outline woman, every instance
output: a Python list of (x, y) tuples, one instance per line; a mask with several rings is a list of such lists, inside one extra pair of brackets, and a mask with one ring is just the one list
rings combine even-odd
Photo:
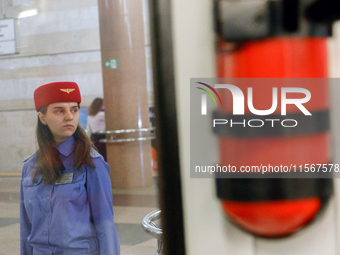
[(20, 195), (20, 229), (21, 255), (63, 254), (82, 255), (86, 254), (97, 255), (120, 255), (120, 244), (113, 218), (112, 195), (109, 167), (103, 159), (92, 147), (92, 143), (78, 124), (79, 114), (79, 105), (81, 101), (80, 91), (76, 83), (70, 82), (56, 82), (43, 85), (37, 88), (34, 93), (35, 107), (38, 113), (37, 139), (39, 147), (38, 152), (26, 160), (23, 168)]
[(88, 113), (87, 124), (91, 134), (91, 139), (101, 155), (103, 156), (105, 161), (107, 160), (106, 155), (106, 144), (104, 143), (99, 142), (100, 139), (105, 139), (105, 134), (96, 133), (99, 131), (105, 131), (106, 127), (105, 122), (105, 116), (103, 100), (102, 98), (95, 98), (92, 102), (88, 110)]

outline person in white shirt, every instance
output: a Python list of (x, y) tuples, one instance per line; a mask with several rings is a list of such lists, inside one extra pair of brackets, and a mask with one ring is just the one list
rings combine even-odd
[(102, 98), (95, 98), (89, 107), (88, 112), (87, 124), (89, 129), (91, 133), (91, 139), (94, 144), (97, 148), (100, 154), (104, 157), (105, 161), (107, 161), (106, 154), (106, 144), (104, 143), (100, 143), (99, 140), (105, 138), (105, 134), (101, 134), (97, 132), (101, 131), (105, 131), (106, 127), (105, 122), (105, 116), (103, 100)]

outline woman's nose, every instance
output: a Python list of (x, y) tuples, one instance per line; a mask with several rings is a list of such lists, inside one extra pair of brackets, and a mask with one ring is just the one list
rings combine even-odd
[(66, 120), (72, 120), (74, 116), (73, 115), (71, 111), (67, 111), (65, 117)]

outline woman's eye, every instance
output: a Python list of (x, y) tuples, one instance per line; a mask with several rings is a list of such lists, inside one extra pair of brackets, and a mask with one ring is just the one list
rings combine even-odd
[(73, 110), (74, 113), (78, 112), (78, 109), (77, 108)]

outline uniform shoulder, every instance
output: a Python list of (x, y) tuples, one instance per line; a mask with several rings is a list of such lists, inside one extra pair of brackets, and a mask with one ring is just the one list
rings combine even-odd
[(22, 173), (23, 171), (22, 175), (25, 176), (31, 173), (33, 170), (36, 164), (36, 153), (32, 155), (23, 161), (24, 163)]
[[(108, 164), (105, 161), (102, 155), (98, 153), (95, 149), (91, 148), (90, 154), (93, 161), (95, 171), (93, 171), (94, 172), (100, 172), (104, 169), (106, 170), (103, 172), (110, 172)], [(91, 170), (90, 172), (92, 173), (92, 171)]]
[(23, 161), (23, 163), (28, 164), (32, 162), (35, 162), (36, 160), (36, 153), (34, 153), (34, 154), (30, 156)]
[(91, 158), (97, 158), (102, 157), (101, 154), (98, 153), (95, 149), (91, 148), (90, 153)]

